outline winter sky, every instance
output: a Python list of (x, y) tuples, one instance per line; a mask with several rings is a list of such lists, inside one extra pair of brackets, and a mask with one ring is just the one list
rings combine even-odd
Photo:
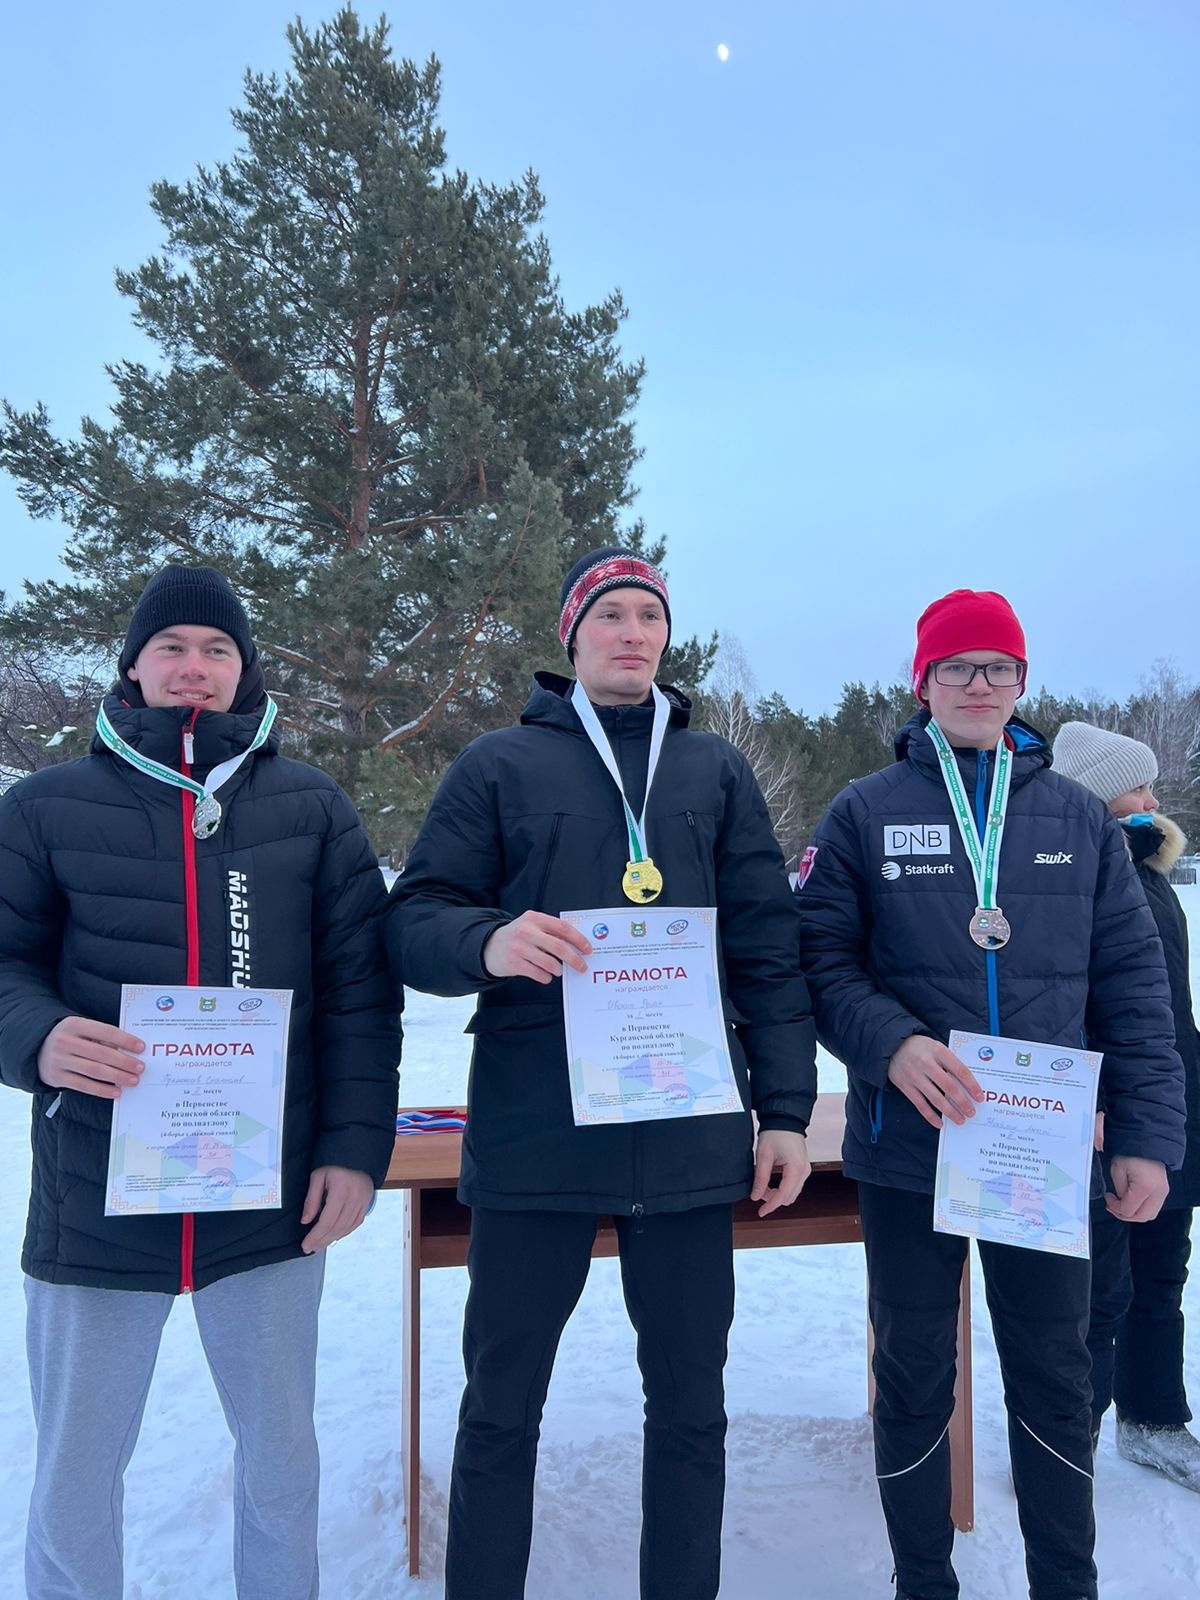
[[(891, 679), (911, 649), (913, 619), (928, 600), (952, 586), (1000, 587), (1025, 620), (1034, 682), (1125, 695), (1159, 656), (1200, 678), (1196, 628), (1200, 283), (1200, 11), (1185, 0), (653, 0), (452, 1), (390, 10), (397, 53), (442, 58), (450, 163), (497, 182), (534, 168), (549, 198), (545, 225), (566, 302), (577, 307), (619, 285), (631, 306), (624, 347), (649, 363), (640, 413), (639, 515), (667, 540), (676, 630), (726, 630), (740, 637), (760, 685), (811, 711), (828, 708), (845, 678)], [(158, 248), (147, 187), (229, 154), (243, 67), (283, 70), (294, 0), (212, 0), (186, 7), (146, 0), (68, 1), (52, 8), (10, 7), (0, 33), (0, 393), (22, 406), (42, 398), (62, 428), (108, 404), (103, 363), (143, 352), (111, 277)], [(63, 537), (51, 524), (29, 524), (10, 487), (0, 484), (0, 588), (53, 573)], [(310, 26), (334, 12), (330, 1), (300, 8)]]

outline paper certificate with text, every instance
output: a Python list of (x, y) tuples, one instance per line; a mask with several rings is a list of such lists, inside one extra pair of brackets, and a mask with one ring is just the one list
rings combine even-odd
[(568, 1065), (575, 1123), (584, 1126), (741, 1112), (743, 1108), (731, 1061), (718, 979), (715, 909), (631, 906), (564, 912), (562, 918), (585, 933), (593, 948), (586, 974), (564, 967), (563, 993)]
[(288, 990), (123, 985), (120, 1027), (145, 1041), (145, 1070), (138, 1086), (124, 1090), (113, 1106), (105, 1214), (110, 1216), (278, 1208), (281, 1204), (280, 1182), (284, 1094), (292, 991)]
[(1085, 1259), (1089, 1257), (1089, 1217), (1096, 1106), (1101, 1054), (1084, 1050), (956, 1031), (950, 1035), (949, 1047), (972, 1071), (986, 1097), (962, 1126), (945, 1119), (940, 1133), (934, 1200), (934, 1230)]

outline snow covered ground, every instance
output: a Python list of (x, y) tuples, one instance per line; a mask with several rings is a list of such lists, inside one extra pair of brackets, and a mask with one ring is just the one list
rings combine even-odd
[[(882, 1600), (891, 1595), (890, 1564), (873, 1481), (868, 1421), (865, 1416), (864, 1276), (858, 1247), (742, 1252), (737, 1259), (739, 1299), (728, 1373), (730, 1428), (723, 1600)], [(318, 1412), (324, 1463), (322, 1536), (323, 1592), (334, 1600), (432, 1600), (439, 1595), (446, 1483), (461, 1376), (458, 1341), (466, 1274), (453, 1270), (426, 1273), (424, 1320), (425, 1579), (412, 1582), (405, 1572), (399, 1467), (399, 1199), (385, 1194), (360, 1234), (330, 1254), (324, 1310)], [(636, 1595), (640, 1395), (615, 1262), (598, 1262), (560, 1351), (544, 1425), (529, 1600), (629, 1600)], [(230, 1448), (186, 1303), (170, 1319), (141, 1439), (127, 1478), (127, 1600), (227, 1600), (231, 1595)], [(1200, 1592), (1200, 1499), (1118, 1459), (1107, 1422), (1097, 1471), (1098, 1553), (1105, 1600), (1179, 1600)], [(0, 1370), (8, 1379), (0, 1390), (0, 1600), (19, 1600), (22, 1534), (33, 1446), (23, 1351), (23, 1301), (18, 1261), (28, 1182), (28, 1106), (22, 1095), (0, 1094)], [(977, 1532), (959, 1538), (956, 1561), (970, 1600), (1017, 1600), (1025, 1594), (996, 1363), (980, 1283), (974, 1301)], [(407, 1104), (454, 1103), (464, 1094), (469, 1041), (461, 1034), (471, 1003), (413, 996), (407, 1014), (402, 1097)], [(1200, 1275), (1188, 1287), (1190, 1392), (1200, 1398)], [(1200, 948), (1200, 887), (1181, 891)], [(824, 1060), (822, 1088), (845, 1086), (840, 1067)], [(1193, 960), (1193, 983), (1200, 994), (1200, 961)]]

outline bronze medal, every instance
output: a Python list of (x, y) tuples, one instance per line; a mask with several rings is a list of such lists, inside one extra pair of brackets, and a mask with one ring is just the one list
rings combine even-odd
[(977, 905), (969, 926), (970, 937), (983, 950), (996, 950), (1005, 946), (1011, 938), (1011, 926), (999, 907), (988, 909)]
[(629, 861), (622, 879), (622, 889), (627, 899), (635, 903), (648, 903), (657, 899), (662, 892), (663, 884), (662, 875), (651, 859), (647, 858), (639, 862)]

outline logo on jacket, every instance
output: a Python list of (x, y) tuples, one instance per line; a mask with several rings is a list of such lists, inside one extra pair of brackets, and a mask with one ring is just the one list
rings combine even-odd
[(609, 929), (606, 923), (601, 922), (593, 925), (592, 930), (592, 937), (598, 941), (604, 941), (609, 935)]
[(795, 886), (798, 890), (803, 888), (811, 872), (817, 856), (819, 847), (810, 844), (804, 851), (800, 859), (798, 867)]
[(885, 825), (883, 831), (883, 852), (888, 856), (921, 855), (950, 855), (950, 830), (947, 824), (925, 824)]
[(1052, 853), (1038, 852), (1034, 858), (1034, 863), (1048, 865), (1074, 864), (1072, 853), (1060, 852)]
[(647, 937), (647, 925), (645, 921), (631, 921), (630, 926), (630, 932), (632, 937), (639, 938)]
[(175, 1007), (175, 999), (169, 995), (159, 996), (156, 1002), (156, 1008), (161, 1012), (169, 1012)]
[(901, 877), (953, 876), (955, 872), (955, 865), (949, 861), (934, 863), (926, 862), (918, 863), (908, 862), (902, 866), (894, 861), (885, 861), (881, 868), (882, 877), (893, 881)]
[(200, 1012), (215, 1012), (217, 1008), (217, 997), (205, 997), (201, 996), (199, 999), (199, 1008)]
[(236, 987), (245, 988), (251, 987), (251, 921), (248, 874), (239, 869), (229, 869), (226, 874), (226, 888), (231, 984)]

